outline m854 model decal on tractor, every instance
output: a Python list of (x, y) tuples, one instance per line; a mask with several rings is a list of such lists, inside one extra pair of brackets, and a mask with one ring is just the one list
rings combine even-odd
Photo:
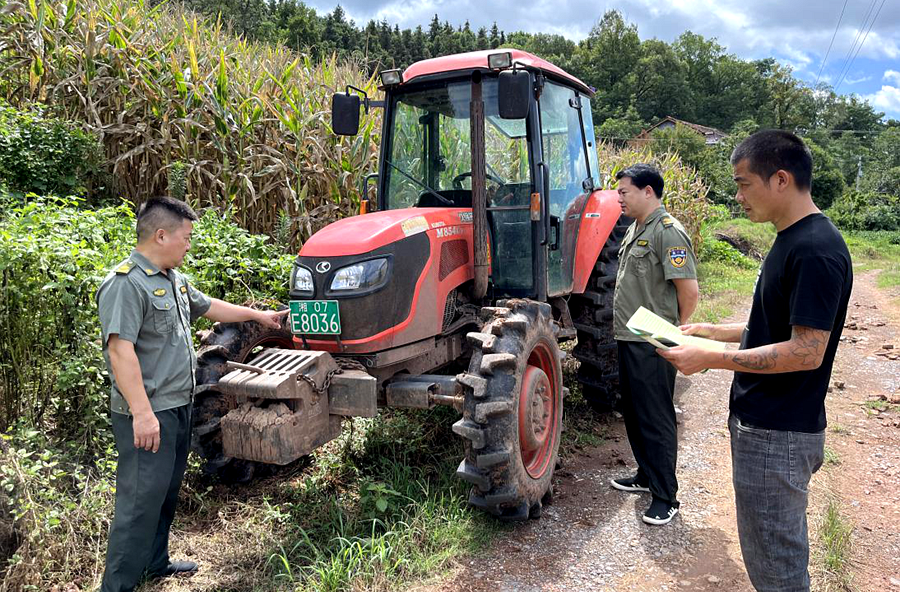
[(362, 203), (368, 213), (335, 222), (312, 236), (301, 248), (291, 276), (289, 326), (280, 332), (267, 330), (254, 323), (218, 324), (202, 338), (195, 405), (194, 447), (206, 460), (206, 468), (234, 480), (248, 479), (260, 463), (287, 464), (337, 436), (343, 416), (374, 416), (380, 406), (423, 408), (450, 404), (463, 414), (452, 430), (466, 441), (457, 475), (472, 485), (470, 503), (504, 519), (536, 518), (549, 491), (558, 453), (565, 391), (562, 382), (560, 341), (578, 338), (574, 354), (582, 362), (579, 374), (587, 399), (599, 405), (611, 405), (617, 389), (616, 359), (612, 328), (612, 300), (619, 242), (625, 226), (615, 192), (595, 190), (599, 176), (589, 100), (593, 90), (557, 67), (526, 52), (476, 52), (421, 61), (406, 69), (381, 72), (384, 102), (371, 101), (361, 90), (349, 88), (333, 97), (333, 128), (340, 135), (357, 134), (360, 108), (384, 107), (383, 136), (378, 172), (365, 178), (363, 197), (371, 181), (377, 183), (377, 200)]

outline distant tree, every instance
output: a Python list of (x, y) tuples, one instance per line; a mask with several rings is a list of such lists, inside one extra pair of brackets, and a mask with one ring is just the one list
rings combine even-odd
[(613, 117), (609, 117), (603, 121), (600, 125), (595, 127), (595, 134), (598, 141), (604, 141), (612, 144), (616, 146), (623, 146), (636, 135), (645, 127), (645, 123), (633, 106), (630, 106), (624, 113), (620, 112), (615, 113)]
[(495, 20), (490, 30), (490, 38), (489, 36), (490, 44), (490, 48), (493, 49), (499, 47), (502, 42), (499, 29)]
[(289, 3), (294, 6), (293, 13), (284, 24), (285, 32), (284, 39), (287, 46), (299, 51), (304, 51), (317, 47), (321, 39), (320, 20), (313, 9), (308, 7), (301, 3), (297, 4)]
[(597, 89), (596, 98), (594, 102), (594, 123), (599, 126), (608, 118), (614, 116), (631, 103), (636, 68), (641, 56), (641, 44), (636, 26), (626, 22), (620, 11), (611, 10), (606, 12), (600, 20), (591, 30), (587, 38), (579, 44), (572, 62), (573, 73), (583, 80)]
[(863, 190), (900, 197), (900, 127), (891, 127), (879, 134), (872, 143), (872, 148), (869, 160), (864, 171), (861, 186)]
[(840, 169), (828, 152), (813, 140), (806, 138), (805, 142), (810, 149), (813, 159), (813, 178), (811, 191), (814, 203), (821, 209), (827, 209), (846, 191), (846, 184)]

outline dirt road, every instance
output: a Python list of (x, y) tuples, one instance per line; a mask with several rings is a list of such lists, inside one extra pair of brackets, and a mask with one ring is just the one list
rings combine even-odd
[[(753, 591), (741, 560), (735, 524), (727, 419), (727, 395), (732, 373), (714, 370), (690, 378), (678, 377), (675, 402), (680, 410), (678, 472), (682, 511), (668, 526), (656, 527), (643, 524), (639, 517), (649, 503), (649, 494), (625, 494), (609, 488), (609, 479), (633, 473), (634, 465), (621, 419), (609, 418), (609, 438), (604, 444), (569, 457), (556, 477), (554, 503), (545, 508), (542, 519), (514, 526), (484, 554), (461, 562), (447, 580), (421, 589), (443, 592), (459, 590), (508, 591), (605, 591), (728, 590), (732, 592)], [(809, 514), (814, 542), (828, 499), (833, 499), (853, 527), (849, 569), (852, 574), (851, 591), (900, 591), (900, 405), (890, 406), (892, 398), (900, 404), (900, 336), (900, 291), (879, 291), (875, 286), (875, 273), (857, 274), (846, 330), (836, 360), (832, 391), (827, 400), (829, 424), (827, 439), (830, 462), (814, 476)], [(814, 590), (834, 589), (813, 563)]]

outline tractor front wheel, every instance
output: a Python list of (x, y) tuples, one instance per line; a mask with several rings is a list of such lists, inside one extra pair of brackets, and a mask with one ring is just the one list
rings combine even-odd
[(463, 416), (453, 427), (454, 432), (465, 438), (465, 455), (456, 475), (473, 485), (469, 499), (469, 503), (505, 520), (523, 520), (540, 516), (543, 501), (550, 493), (552, 476), (557, 461), (563, 413), (563, 390), (560, 354), (557, 339), (558, 328), (553, 319), (550, 305), (526, 300), (501, 301), (501, 306), (482, 309), (488, 318), (481, 331), (467, 334), (474, 349), (468, 372), (457, 376), (465, 392)]

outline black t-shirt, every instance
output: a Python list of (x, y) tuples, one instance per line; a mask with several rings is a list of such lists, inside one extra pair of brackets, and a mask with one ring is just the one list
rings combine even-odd
[(730, 399), (730, 409), (743, 423), (766, 429), (806, 432), (817, 432), (825, 429), (826, 422), (824, 402), (835, 356), (845, 319), (852, 286), (852, 267), (849, 252), (840, 233), (826, 216), (816, 213), (803, 218), (779, 233), (761, 268), (754, 294), (749, 320), (739, 348), (746, 349), (787, 341), (791, 338), (793, 325), (832, 331), (821, 367), (814, 370), (772, 374), (735, 372)]

